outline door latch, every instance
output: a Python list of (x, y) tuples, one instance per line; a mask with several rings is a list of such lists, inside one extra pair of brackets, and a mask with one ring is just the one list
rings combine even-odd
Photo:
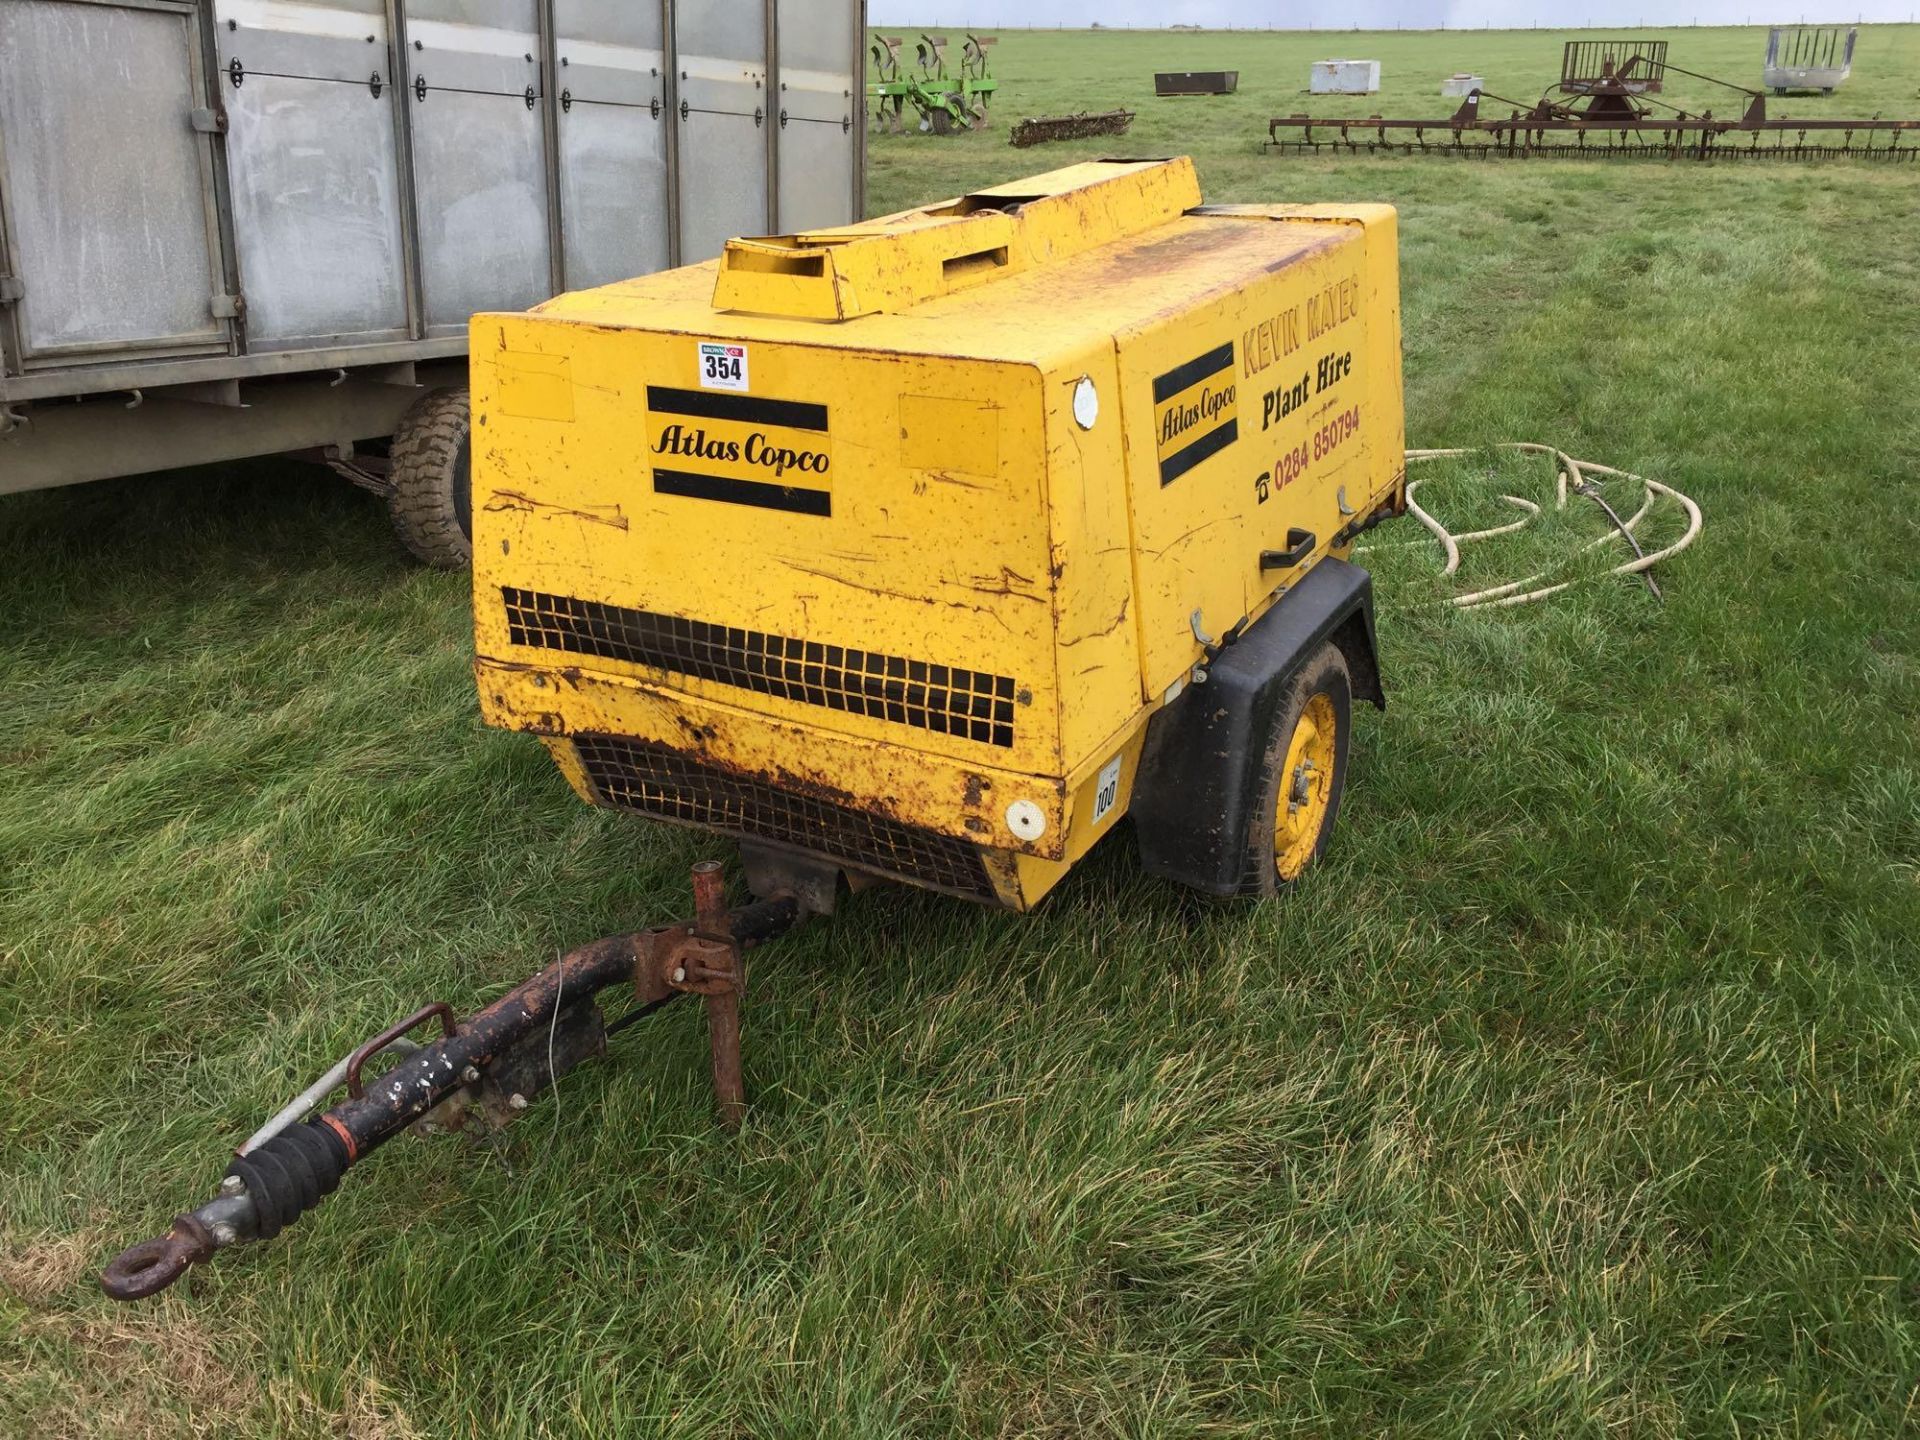
[(1310, 556), (1317, 545), (1317, 535), (1304, 529), (1289, 527), (1286, 538), (1287, 547), (1284, 551), (1264, 550), (1260, 553), (1260, 567), (1262, 571), (1294, 568)]

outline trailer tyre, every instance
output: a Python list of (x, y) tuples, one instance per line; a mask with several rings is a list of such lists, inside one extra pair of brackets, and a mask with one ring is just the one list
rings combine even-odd
[(399, 540), (416, 559), (441, 569), (464, 569), (471, 564), (471, 460), (469, 394), (466, 388), (434, 390), (413, 403), (394, 432), (391, 448), (389, 513)]
[(1248, 876), (1250, 893), (1270, 896), (1299, 878), (1323, 849), (1335, 823), (1343, 790), (1351, 727), (1351, 679), (1346, 659), (1336, 644), (1322, 644), (1285, 683), (1269, 729), (1266, 747), (1256, 777), (1243, 875)]

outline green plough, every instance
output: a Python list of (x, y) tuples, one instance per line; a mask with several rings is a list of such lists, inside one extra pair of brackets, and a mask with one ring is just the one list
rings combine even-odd
[(991, 74), (986, 53), (997, 37), (967, 34), (957, 72), (949, 71), (946, 55), (949, 38), (922, 33), (916, 44), (917, 72), (910, 72), (901, 60), (904, 38), (874, 36), (870, 43), (875, 78), (866, 86), (875, 130), (904, 131), (904, 109), (910, 104), (916, 110), (918, 130), (944, 136), (986, 122), (989, 99), (999, 86)]

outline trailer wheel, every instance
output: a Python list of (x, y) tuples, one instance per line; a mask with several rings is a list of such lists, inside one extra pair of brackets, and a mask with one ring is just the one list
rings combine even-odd
[(1266, 748), (1257, 774), (1243, 874), (1248, 877), (1250, 894), (1271, 895), (1299, 878), (1324, 847), (1335, 823), (1343, 789), (1351, 726), (1351, 681), (1343, 653), (1329, 642), (1312, 654), (1285, 684), (1269, 730)]
[(392, 437), (389, 474), (393, 487), (389, 502), (390, 517), (399, 540), (416, 559), (441, 569), (463, 569), (471, 564), (471, 471), (469, 396), (465, 387), (432, 391), (415, 402), (402, 418)]
[(930, 109), (928, 116), (929, 125), (932, 133), (938, 136), (946, 136), (952, 133), (954, 126), (953, 117), (947, 109), (943, 106)]

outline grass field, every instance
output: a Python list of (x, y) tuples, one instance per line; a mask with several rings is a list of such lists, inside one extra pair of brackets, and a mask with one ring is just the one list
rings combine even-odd
[[(535, 743), (477, 726), (464, 583), (404, 563), (375, 501), (307, 468), (269, 463), (0, 500), (0, 756), (0, 1435), (1600, 1435), (1896, 1434), (1920, 1422), (1920, 168), (1269, 159), (1255, 143), (1321, 53), (1377, 55), (1392, 87), (1360, 108), (1438, 107), (1437, 77), (1466, 67), (1524, 98), (1558, 72), (1552, 35), (1007, 35), (998, 116), (1138, 103), (1131, 137), (1018, 154), (1003, 131), (873, 142), (871, 208), (897, 208), (1090, 153), (1194, 153), (1212, 200), (1390, 200), (1401, 207), (1409, 438), (1417, 446), (1534, 438), (1676, 482), (1705, 507), (1706, 535), (1662, 575), (1667, 601), (1607, 580), (1517, 612), (1449, 614), (1426, 547), (1375, 556), (1390, 711), (1362, 716), (1341, 827), (1325, 866), (1279, 904), (1201, 905), (1139, 875), (1125, 843), (1109, 843), (1027, 919), (906, 893), (876, 893), (756, 962), (746, 1020), (753, 1113), (738, 1139), (710, 1123), (701, 1014), (680, 1006), (634, 1030), (525, 1117), (501, 1152), (400, 1141), (279, 1244), (227, 1255), (154, 1304), (116, 1309), (91, 1288), (96, 1266), (206, 1194), (230, 1146), (354, 1041), (428, 999), (489, 999), (573, 942), (681, 914), (687, 864), (721, 846), (578, 805)], [(1841, 95), (1776, 106), (1920, 113), (1920, 29), (1869, 28)], [(1676, 31), (1674, 60), (1756, 79), (1764, 32)], [(1229, 64), (1243, 72), (1237, 98), (1153, 103), (1148, 71)], [(1496, 513), (1490, 490), (1546, 477), (1462, 466), (1434, 493), (1462, 523)], [(1471, 553), (1463, 582), (1522, 574), (1527, 541)]]

